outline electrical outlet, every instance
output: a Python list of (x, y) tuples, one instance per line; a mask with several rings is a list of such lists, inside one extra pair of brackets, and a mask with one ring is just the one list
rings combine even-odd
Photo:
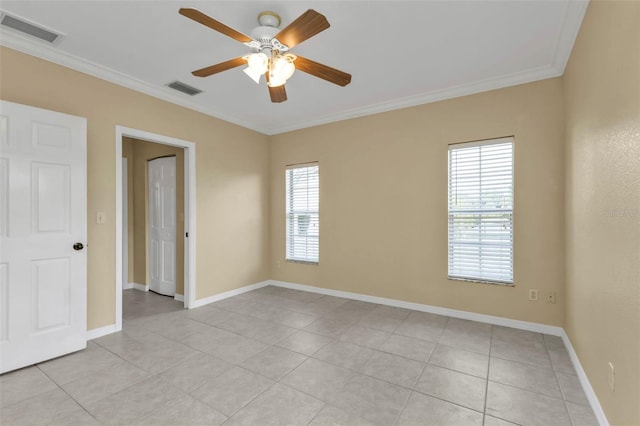
[(529, 289), (529, 293), (528, 298), (530, 301), (537, 301), (538, 299), (538, 290), (536, 289)]
[(278, 260), (276, 263), (277, 270), (278, 269), (282, 268), (281, 267), (281, 261)]
[(608, 382), (611, 391), (614, 392), (615, 390), (615, 370), (614, 365), (610, 362), (607, 364), (609, 365)]
[(556, 304), (556, 291), (549, 291), (547, 301), (551, 304)]

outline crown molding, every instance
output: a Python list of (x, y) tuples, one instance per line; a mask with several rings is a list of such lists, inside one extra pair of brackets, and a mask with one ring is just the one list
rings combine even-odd
[(366, 116), (396, 110), (445, 100), (508, 87), (517, 85), (560, 76), (563, 74), (551, 65), (522, 72), (506, 75), (469, 84), (451, 87), (438, 91), (434, 91), (369, 105), (364, 107), (347, 110), (323, 116), (313, 120), (303, 121), (268, 128), (267, 134), (273, 135), (320, 125)]
[(582, 0), (578, 1), (568, 1), (561, 33), (558, 39), (552, 65), (555, 69), (559, 71), (560, 75), (564, 74), (565, 69), (571, 54), (576, 39), (584, 17), (589, 4), (589, 0)]
[(173, 90), (148, 83), (131, 76), (62, 51), (41, 41), (31, 39), (7, 30), (0, 28), (0, 45), (10, 48), (35, 57), (57, 64), (130, 89), (198, 112), (259, 132), (265, 133), (263, 129), (248, 121), (213, 108), (207, 108), (173, 93), (168, 92)]
[(217, 108), (205, 107), (174, 93), (169, 93), (169, 89), (151, 84), (125, 74), (70, 54), (43, 43), (0, 28), (0, 44), (7, 47), (110, 82), (201, 113), (259, 132), (268, 135), (273, 135), (394, 110), (455, 98), (561, 76), (564, 72), (582, 21), (589, 3), (588, 0), (567, 2), (563, 28), (558, 41), (552, 63), (546, 66), (476, 82), (418, 94), (398, 99), (380, 102), (317, 117), (311, 120), (287, 121), (280, 123), (256, 123), (230, 114)]

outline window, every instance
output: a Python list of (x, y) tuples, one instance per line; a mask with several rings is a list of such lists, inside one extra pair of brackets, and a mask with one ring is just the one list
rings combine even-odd
[(286, 259), (293, 261), (319, 263), (319, 168), (317, 163), (288, 166), (286, 172)]
[(513, 284), (513, 137), (492, 140), (450, 145), (448, 155), (448, 278), (505, 284)]

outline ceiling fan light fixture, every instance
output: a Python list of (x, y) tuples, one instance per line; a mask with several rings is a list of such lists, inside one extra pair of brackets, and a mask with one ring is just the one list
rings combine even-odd
[(248, 65), (254, 72), (259, 74), (263, 74), (267, 71), (269, 59), (266, 54), (261, 52), (259, 53), (253, 53), (248, 55), (247, 59)]
[(248, 67), (242, 71), (247, 75), (258, 84), (261, 76), (267, 72), (269, 64), (269, 59), (264, 53), (260, 52), (261, 53), (253, 53), (242, 58), (247, 61)]
[(269, 75), (269, 86), (276, 87), (283, 85), (295, 72), (295, 68), (294, 61), (298, 58), (292, 54), (279, 55), (276, 52), (272, 57), (270, 64)]
[(264, 74), (262, 73), (257, 73), (250, 67), (248, 67), (242, 71), (248, 76), (257, 84), (259, 84), (260, 80), (260, 77)]

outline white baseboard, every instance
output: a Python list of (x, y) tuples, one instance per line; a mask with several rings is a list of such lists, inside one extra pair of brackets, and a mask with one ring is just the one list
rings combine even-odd
[(86, 340), (92, 340), (116, 332), (121, 331), (114, 323), (110, 325), (101, 327), (93, 329), (87, 331)]
[(609, 426), (609, 423), (604, 412), (583, 368), (567, 334), (564, 329), (561, 337), (568, 352), (574, 368), (581, 384), (582, 388), (597, 419), (599, 424), (602, 426)]
[(184, 302), (184, 295), (182, 294), (175, 294), (174, 296), (174, 300), (182, 302)]
[(128, 282), (123, 284), (123, 290), (132, 289), (133, 289), (133, 283)]
[(482, 314), (435, 306), (416, 303), (399, 300), (329, 289), (274, 280), (269, 280), (267, 284), (282, 287), (327, 295), (380, 304), (442, 315), (452, 317), (508, 327), (558, 336), (562, 336), (564, 330), (560, 327), (547, 325)]
[(132, 287), (133, 289), (141, 291), (145, 291), (145, 292), (149, 291), (149, 286), (144, 284), (132, 283)]
[(225, 292), (201, 299), (195, 300), (194, 304), (192, 308), (196, 308), (212, 303), (231, 297), (254, 290), (264, 287), (271, 284), (273, 282), (270, 280), (265, 281), (246, 286), (236, 289)]

